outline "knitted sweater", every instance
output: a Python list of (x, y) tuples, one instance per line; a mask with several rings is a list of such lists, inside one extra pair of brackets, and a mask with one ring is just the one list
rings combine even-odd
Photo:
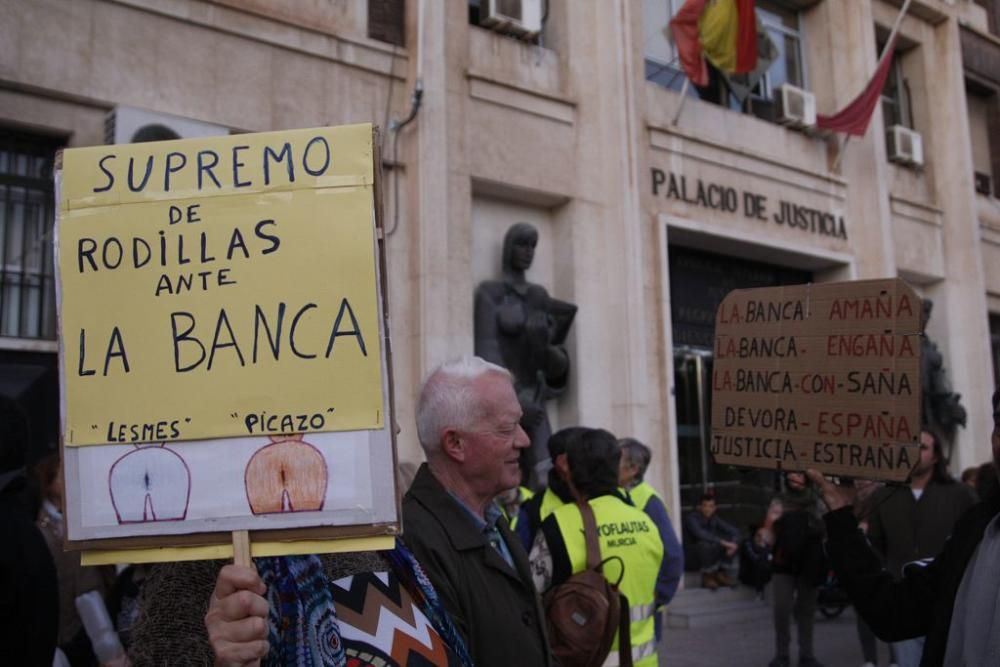
[[(129, 648), (129, 657), (134, 667), (160, 667), (166, 665), (173, 667), (200, 667), (213, 664), (214, 656), (209, 643), (204, 623), (204, 619), (217, 577), (226, 561), (192, 561), (156, 564), (142, 587), (139, 616), (132, 629), (132, 642)], [(363, 572), (386, 570), (388, 566), (381, 556), (373, 551), (324, 555), (320, 557), (327, 575), (332, 580)]]

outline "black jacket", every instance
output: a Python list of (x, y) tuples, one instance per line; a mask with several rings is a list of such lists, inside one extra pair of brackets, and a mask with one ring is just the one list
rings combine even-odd
[(827, 547), (834, 570), (858, 611), (878, 637), (885, 641), (896, 641), (926, 635), (921, 667), (932, 667), (943, 664), (955, 598), (967, 566), (982, 538), (986, 527), (1000, 510), (1000, 502), (996, 499), (974, 506), (959, 519), (942, 551), (926, 568), (907, 568), (902, 579), (895, 582), (857, 527), (857, 522), (850, 507), (828, 513), (825, 517), (828, 538)]
[(57, 641), (59, 599), (56, 568), (43, 536), (36, 525), (30, 509), (21, 502), (24, 482), (23, 478), (12, 481), (0, 490), (0, 647), (1, 663), (26, 667), (51, 667)]
[(891, 486), (880, 489), (872, 499), (871, 504), (875, 508), (868, 520), (869, 525), (868, 538), (874, 548), (883, 558), (889, 571), (896, 577), (900, 577), (905, 564), (912, 561), (932, 557), (942, 549), (947, 537), (951, 534), (958, 519), (975, 504), (974, 493), (965, 485), (957, 482), (943, 483), (931, 480), (924, 489), (919, 500), (915, 499), (911, 490), (904, 486)]
[(520, 543), (501, 518), (499, 528), (517, 567), (512, 569), (475, 526), (467, 511), (444, 488), (423, 463), (403, 501), (403, 540), (421, 564), (466, 643), (474, 664), (478, 667), (507, 667), (514, 665), (548, 666), (552, 664), (545, 629), (545, 619), (539, 597), (534, 587), (526, 554)]

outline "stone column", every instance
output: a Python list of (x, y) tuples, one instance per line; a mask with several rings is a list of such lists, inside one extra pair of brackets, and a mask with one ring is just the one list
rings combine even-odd
[[(587, 127), (580, 127), (592, 151), (588, 157), (605, 200), (599, 236), (605, 243), (597, 263), (583, 265), (599, 266), (606, 285), (603, 328), (607, 346), (605, 353), (614, 361), (606, 380), (610, 386), (603, 394), (611, 397), (611, 422), (607, 425), (617, 434), (634, 436), (646, 441), (650, 440), (649, 369), (652, 360), (647, 340), (647, 318), (655, 315), (648, 311), (644, 290), (645, 276), (656, 267), (647, 263), (644, 251), (647, 237), (641, 206), (641, 186), (647, 182), (638, 147), (649, 141), (637, 110), (644, 80), (641, 57), (637, 58), (633, 14), (642, 10), (639, 4), (626, 0), (598, 3), (587, 13), (591, 24), (585, 32), (594, 38), (588, 42), (587, 71), (574, 71), (582, 106), (592, 106), (592, 134)], [(573, 12), (583, 12), (582, 7), (576, 5)]]
[(409, 175), (413, 196), (411, 223), (415, 230), (413, 238), (414, 294), (417, 305), (414, 322), (416, 374), (421, 377), (442, 361), (462, 353), (472, 353), (472, 313), (469, 281), (455, 280), (459, 267), (471, 262), (468, 179), (454, 175), (454, 162), (462, 145), (460, 138), (452, 136), (464, 126), (465, 97), (456, 88), (454, 79), (462, 75), (466, 40), (456, 37), (468, 30), (467, 7), (461, 3), (444, 3), (427, 0), (409, 3), (415, 13), (422, 6), (424, 14), (423, 63), (423, 104), (415, 124), (414, 174)]
[(929, 123), (922, 130), (927, 170), (932, 174), (937, 206), (943, 211), (944, 231), (942, 237), (946, 280), (929, 291), (935, 302), (932, 324), (933, 331), (944, 332), (944, 339), (937, 341), (945, 355), (945, 366), (955, 391), (960, 393), (969, 416), (968, 428), (958, 430), (951, 466), (953, 473), (973, 464), (991, 460), (990, 433), (992, 428), (989, 388), (993, 386), (989, 326), (978, 217), (974, 191), (974, 175), (958, 21), (951, 18), (924, 32), (929, 37), (919, 48), (930, 93), (927, 97)]
[[(876, 67), (878, 58), (874, 33), (874, 20), (870, 2), (824, 2), (802, 16), (809, 71), (810, 88), (816, 93), (818, 111), (829, 115), (843, 108), (859, 94), (870, 79)], [(890, 204), (886, 193), (888, 184), (884, 125), (881, 112), (877, 108), (867, 132), (863, 137), (851, 137), (843, 151), (840, 164), (841, 175), (847, 182), (846, 215), (851, 246), (855, 251), (856, 279), (891, 278), (897, 274), (892, 233)], [(843, 145), (843, 134), (831, 138), (830, 165), (836, 160), (835, 141), (838, 149)]]

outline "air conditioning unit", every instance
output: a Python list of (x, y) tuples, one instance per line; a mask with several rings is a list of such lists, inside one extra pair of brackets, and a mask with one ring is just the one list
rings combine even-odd
[(524, 37), (533, 37), (538, 35), (542, 28), (542, 0), (480, 0), (480, 24), (494, 30), (518, 35)]
[(194, 120), (174, 115), (126, 106), (118, 106), (109, 113), (105, 120), (105, 144), (121, 144), (137, 142), (229, 135), (230, 131), (228, 127)]
[(775, 97), (777, 117), (779, 123), (792, 127), (802, 129), (816, 127), (816, 107), (815, 96), (810, 92), (786, 83), (778, 87), (778, 93)]
[(992, 195), (992, 178), (990, 174), (978, 171), (974, 173), (975, 187), (976, 193), (988, 196)]
[(903, 164), (914, 166), (923, 166), (923, 159), (922, 138), (918, 132), (901, 125), (893, 125), (887, 131), (887, 144), (889, 160)]

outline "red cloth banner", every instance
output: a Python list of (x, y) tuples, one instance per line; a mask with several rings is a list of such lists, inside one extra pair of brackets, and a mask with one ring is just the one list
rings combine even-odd
[(757, 67), (758, 50), (757, 26), (755, 8), (755, 0), (737, 0), (737, 7), (739, 19), (739, 25), (737, 43), (737, 65), (734, 73), (741, 74), (752, 72)]
[(669, 24), (670, 29), (677, 49), (681, 67), (692, 84), (701, 87), (707, 86), (709, 79), (707, 65), (703, 57), (700, 43), (698, 22), (707, 4), (707, 0), (687, 0), (677, 12)]
[(892, 65), (894, 49), (896, 39), (893, 37), (892, 41), (887, 45), (884, 53), (869, 83), (855, 99), (840, 111), (832, 115), (817, 115), (817, 128), (845, 133), (856, 136), (863, 136), (866, 132), (875, 109), (878, 104)]

